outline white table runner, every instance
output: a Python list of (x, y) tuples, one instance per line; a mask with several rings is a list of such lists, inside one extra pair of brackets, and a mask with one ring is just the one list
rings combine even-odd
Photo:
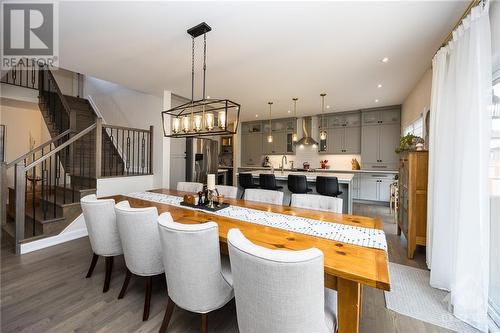
[(216, 212), (211, 212), (204, 210), (183, 206), (180, 204), (184, 198), (175, 196), (151, 192), (135, 192), (127, 194), (129, 197), (181, 207), (183, 208), (202, 211), (211, 214), (236, 219), (242, 221), (281, 229), (304, 234), (355, 245), (380, 249), (387, 251), (387, 246), (385, 234), (382, 230), (346, 225), (333, 222), (329, 222), (296, 216), (264, 211), (232, 205)]

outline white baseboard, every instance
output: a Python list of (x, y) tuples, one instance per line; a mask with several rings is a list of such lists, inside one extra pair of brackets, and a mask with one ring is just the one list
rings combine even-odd
[(63, 233), (58, 235), (45, 238), (38, 240), (33, 241), (25, 244), (21, 244), (21, 254), (25, 254), (28, 253), (56, 245), (89, 235), (86, 228), (76, 230)]

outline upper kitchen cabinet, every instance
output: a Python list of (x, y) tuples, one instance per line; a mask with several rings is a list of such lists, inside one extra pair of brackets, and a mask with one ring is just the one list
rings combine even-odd
[(366, 111), (362, 113), (361, 150), (362, 169), (379, 169), (396, 170), (398, 166), (398, 155), (394, 152), (399, 145), (400, 133), (400, 113), (399, 109), (389, 108), (384, 110)]
[[(254, 145), (259, 144), (261, 148), (261, 154), (266, 155), (272, 155), (295, 154), (295, 148), (292, 141), (292, 134), (297, 128), (297, 118), (287, 118), (283, 119), (276, 119), (269, 123), (269, 121), (256, 122), (242, 123), (242, 136), (246, 133), (261, 133), (258, 143), (257, 140), (250, 144)], [(273, 138), (273, 142), (268, 142), (267, 138), (271, 132)], [(261, 126), (256, 126), (258, 122)], [(244, 149), (242, 147), (242, 155)]]
[(362, 124), (365, 125), (393, 124), (400, 124), (400, 106), (391, 107), (383, 108), (375, 110), (365, 111), (362, 112)]
[(251, 133), (262, 133), (263, 129), (262, 128), (262, 122), (260, 121), (255, 121), (253, 122), (243, 122), (241, 125), (241, 132), (242, 134)]
[[(260, 166), (261, 164), (262, 152), (263, 148), (262, 144), (263, 140), (262, 141), (263, 135), (259, 132), (242, 132), (241, 139), (241, 166)], [(243, 130), (243, 123), (242, 128)]]
[(359, 112), (352, 113), (342, 113), (324, 116), (323, 124), (327, 124), (326, 128), (327, 136), (327, 140), (321, 141), (320, 142), (319, 152), (329, 154), (359, 154), (361, 150), (361, 129), (360, 125), (361, 121), (361, 116)]

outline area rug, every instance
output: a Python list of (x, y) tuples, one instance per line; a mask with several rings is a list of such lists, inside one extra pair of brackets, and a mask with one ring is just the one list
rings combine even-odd
[(389, 263), (390, 276), (391, 280), (391, 292), (384, 292), (387, 308), (401, 314), (451, 330), (458, 332), (475, 333), (479, 331), (455, 317), (448, 311), (446, 299), (449, 293), (445, 291), (431, 287), (429, 283), (430, 275), (429, 271), (393, 263)]

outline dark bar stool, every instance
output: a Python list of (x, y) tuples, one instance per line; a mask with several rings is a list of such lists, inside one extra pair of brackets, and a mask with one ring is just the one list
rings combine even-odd
[(260, 187), (257, 185), (259, 184), (255, 184), (253, 180), (253, 177), (251, 173), (240, 173), (239, 176), (239, 185), (243, 188), (243, 192), (241, 196), (241, 198), (243, 198), (245, 190), (248, 189), (252, 189)]
[(282, 186), (277, 186), (275, 176), (274, 174), (260, 174), (259, 176), (259, 180), (260, 188), (270, 190), (279, 190), (283, 188)]
[[(312, 191), (312, 189), (309, 189), (307, 185), (307, 179), (305, 175), (288, 175), (288, 180), (287, 184), (289, 191), (293, 194), (307, 194), (307, 193)], [(290, 205), (291, 203), (291, 196), (290, 198)]]
[(316, 179), (316, 190), (318, 194), (328, 196), (336, 197), (342, 193), (339, 189), (338, 177), (333, 177), (317, 176)]

